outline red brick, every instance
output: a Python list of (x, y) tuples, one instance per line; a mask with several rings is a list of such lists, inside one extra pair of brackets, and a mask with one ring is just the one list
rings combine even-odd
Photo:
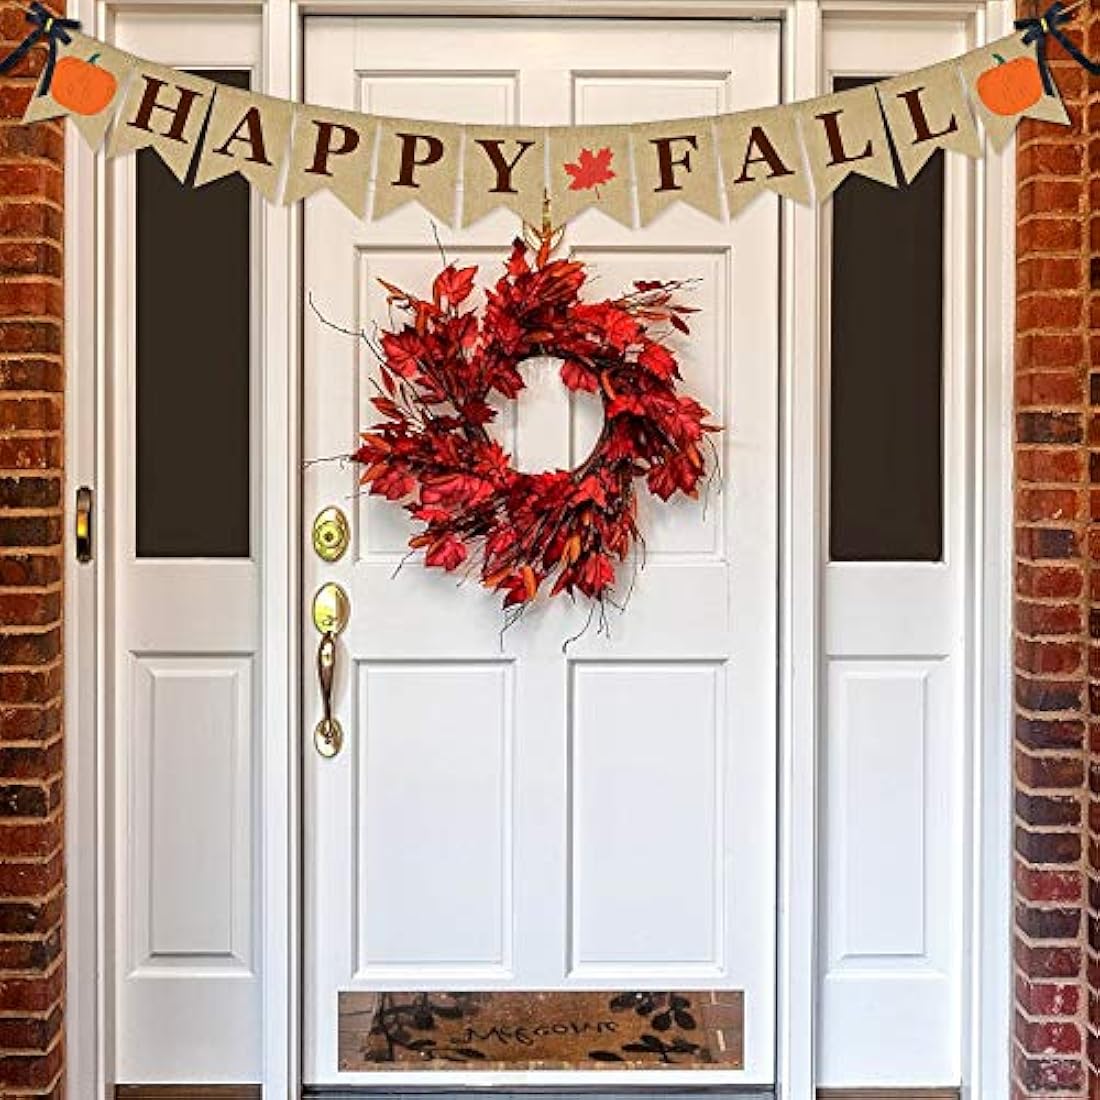
[(1032, 982), (1017, 976), (1015, 987), (1017, 1003), (1023, 1011), (1033, 1016), (1074, 1016), (1078, 1013), (1081, 1000), (1078, 988), (1073, 985), (1056, 983)]
[(1016, 614), (1016, 629), (1025, 636), (1038, 637), (1057, 637), (1080, 634), (1084, 627), (1082, 611), (1078, 604), (1041, 604), (1025, 600), (1017, 601)]
[(1085, 770), (1083, 760), (1070, 756), (1036, 756), (1023, 752), (1016, 752), (1016, 774), (1022, 785), (1033, 790), (1067, 790), (1081, 787), (1085, 779)]
[(1022, 562), (1017, 564), (1016, 583), (1016, 590), (1020, 595), (1034, 598), (1053, 599), (1075, 599), (1081, 595), (1083, 588), (1083, 571), (1079, 565), (1053, 565)]
[(1076, 519), (1080, 510), (1080, 500), (1077, 491), (1065, 489), (1042, 488), (1040, 489), (1025, 489), (1017, 493), (1017, 517), (1026, 522), (1037, 523), (1051, 520), (1059, 522)]
[[(1079, 404), (1083, 401), (1084, 383), (1081, 371), (1077, 369), (1056, 371), (1048, 370), (1038, 371), (1031, 369), (1039, 366), (1026, 351), (1018, 351), (1018, 363), (1028, 371), (1018, 376), (1016, 392), (1018, 408), (1052, 407)], [(1035, 336), (1029, 336), (1020, 342), (1028, 349)]]
[(1038, 330), (1053, 331), (1076, 330), (1081, 324), (1085, 309), (1078, 294), (1058, 294), (1041, 292), (1018, 296), (1017, 304), (1017, 332), (1022, 333)]
[(1032, 1054), (1077, 1054), (1082, 1048), (1082, 1034), (1077, 1024), (1064, 1021), (1032, 1021), (1018, 1014), (1015, 1029), (1016, 1036), (1024, 1050)]

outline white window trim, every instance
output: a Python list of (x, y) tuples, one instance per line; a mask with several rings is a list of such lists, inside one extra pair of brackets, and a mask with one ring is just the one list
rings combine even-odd
[[(998, 1100), (1007, 1091), (1011, 1010), (1011, 730), (1012, 361), (1014, 305), (1014, 143), (1001, 155), (988, 154), (979, 171), (978, 222), (983, 245), (974, 261), (981, 313), (975, 333), (981, 408), (975, 419), (978, 501), (972, 565), (975, 591), (973, 724), (976, 734), (971, 787), (969, 966), (969, 1029), (964, 1067), (964, 1096), (971, 1100)], [(784, 211), (784, 431), (780, 829), (778, 1091), (783, 1100), (812, 1100), (814, 1093), (814, 1024), (817, 813), (818, 649), (821, 487), (820, 322), (821, 210), (787, 204)], [(67, 1078), (70, 1097), (112, 1097), (105, 860), (105, 716), (103, 712), (104, 574), (101, 560), (78, 566), (70, 554), (66, 562)], [(907, 19), (946, 14), (970, 20), (976, 42), (992, 39), (1010, 30), (1014, 6), (1006, 0), (466, 0), (269, 0), (261, 4), (215, 1), (214, 8), (254, 11), (263, 24), (263, 89), (271, 95), (299, 98), (304, 16), (311, 14), (423, 14), (782, 18), (786, 21), (784, 87), (786, 100), (808, 98), (820, 92), (823, 14)], [(290, 1100), (299, 1094), (299, 984), (298, 615), (278, 614), (263, 623), (264, 730), (288, 730), (284, 743), (263, 740), (261, 781), (263, 913), (262, 958), (265, 976), (264, 1097)], [(264, 563), (263, 606), (300, 609), (299, 469), (299, 311), (285, 307), (300, 298), (299, 209), (264, 205), (262, 286), (265, 356), (261, 410), (269, 454), (282, 456), (282, 469), (269, 468), (260, 509)], [(101, 484), (105, 460), (103, 432), (105, 210), (103, 162), (72, 134), (66, 144), (66, 474), (68, 523), (76, 486)], [(78, 0), (70, 10), (92, 34), (109, 38), (112, 13), (143, 1)], [(165, 0), (156, 9), (177, 13), (210, 0)], [(106, 530), (98, 497), (95, 531)]]

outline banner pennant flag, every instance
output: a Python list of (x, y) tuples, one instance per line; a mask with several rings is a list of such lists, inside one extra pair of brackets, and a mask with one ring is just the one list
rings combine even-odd
[(803, 156), (796, 120), (788, 108), (779, 107), (723, 116), (717, 120), (717, 136), (730, 216), (737, 214), (755, 197), (765, 191), (771, 191), (801, 203), (810, 203), (813, 197), (810, 175)]
[(1048, 94), (1043, 81), (1043, 71), (1038, 61), (1036, 47), (1025, 44), (1021, 34), (1010, 35), (964, 55), (958, 63), (964, 84), (995, 150), (1000, 150), (1006, 145), (1022, 118), (1027, 117), (1065, 125), (1069, 125), (1069, 116), (1056, 89)]
[(47, 51), (39, 86), (22, 119), (27, 123), (67, 116), (94, 149), (107, 139), (109, 157), (151, 147), (182, 183), (194, 165), (194, 186), (237, 172), (272, 201), (291, 203), (327, 189), (357, 217), (366, 218), (373, 185), (373, 218), (413, 203), (448, 225), (471, 224), (503, 206), (533, 225), (545, 216), (560, 225), (592, 208), (632, 227), (636, 195), (639, 222), (644, 226), (678, 202), (716, 218), (735, 215), (764, 190), (798, 202), (823, 201), (853, 173), (893, 186), (912, 181), (939, 148), (977, 157), (983, 149), (978, 125), (1000, 150), (1024, 117), (1063, 124), (1071, 122), (1046, 58), (1051, 38), (1091, 74), (1100, 74), (1100, 64), (1087, 58), (1064, 31), (1073, 12), (1056, 0), (1041, 17), (1016, 20), (1017, 32), (937, 65), (803, 102), (711, 117), (554, 127), (415, 121), (274, 99), (141, 59), (79, 32), (79, 22), (54, 16), (35, 0), (25, 14), (31, 31), (0, 60), (0, 73), (10, 71), (34, 49)]
[(794, 105), (813, 180), (817, 202), (823, 201), (851, 174), (861, 175), (892, 187), (897, 187), (897, 178), (884, 121), (874, 85), (867, 85)]
[(938, 148), (951, 149), (971, 157), (981, 156), (981, 140), (965, 94), (957, 64), (952, 61), (907, 74), (879, 83), (876, 89), (885, 114), (906, 182), (911, 182)]
[(295, 108), (292, 144), (282, 201), (289, 204), (322, 190), (329, 190), (356, 216), (362, 218), (366, 212), (368, 187), (374, 154), (377, 119), (361, 113), (302, 105)]
[(551, 212), (563, 224), (588, 208), (594, 208), (628, 227), (633, 225), (634, 215), (631, 182), (631, 154), (629, 138), (622, 126), (576, 126), (554, 128), (548, 131)]
[(378, 132), (378, 159), (372, 217), (376, 219), (411, 202), (418, 202), (423, 208), (449, 226), (455, 225), (456, 192), (462, 156), (462, 127), (451, 123), (415, 121), (390, 118), (381, 118)]
[(289, 149), (294, 108), (289, 101), (258, 95), (241, 89), (219, 86), (209, 117), (195, 177), (195, 187), (238, 172), (272, 202), (277, 200), (284, 165)]
[(714, 136), (714, 117), (706, 117), (634, 125), (630, 127), (641, 224), (645, 226), (673, 203), (683, 202), (715, 218), (721, 217), (721, 206), (717, 151)]
[(529, 224), (538, 224), (546, 187), (545, 168), (546, 133), (544, 129), (509, 126), (480, 126), (465, 126), (465, 146), (463, 160), (463, 225), (471, 225), (501, 205), (513, 211)]
[(44, 79), (39, 94), (32, 98), (22, 120), (26, 123), (58, 117), (69, 117), (89, 146), (98, 150), (123, 98), (127, 83), (135, 66), (141, 63), (137, 58), (75, 31), (69, 31), (67, 42), (58, 43), (56, 64), (48, 84)]

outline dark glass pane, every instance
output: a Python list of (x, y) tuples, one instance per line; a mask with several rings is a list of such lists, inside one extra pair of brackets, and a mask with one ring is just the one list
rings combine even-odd
[[(182, 187), (152, 150), (137, 152), (136, 230), (137, 236), (136, 551), (139, 557), (248, 557), (250, 550), (250, 291), (250, 200), (248, 184), (238, 175), (192, 190), (193, 174)], [(247, 71), (207, 71), (200, 74), (244, 89), (250, 84)]]
[[(830, 558), (837, 561), (934, 561), (943, 558), (943, 437), (942, 392), (944, 164), (942, 152), (935, 155), (911, 185), (894, 190), (861, 177), (850, 177), (834, 195), (831, 311)], [(837, 79), (837, 92), (869, 82), (863, 78)]]

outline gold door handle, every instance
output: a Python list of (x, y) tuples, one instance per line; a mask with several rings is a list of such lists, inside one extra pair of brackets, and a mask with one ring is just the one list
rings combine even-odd
[(332, 711), (332, 695), (337, 653), (335, 635), (330, 631), (326, 631), (322, 636), (317, 655), (317, 667), (322, 699), (323, 716), (315, 729), (314, 737), (317, 750), (322, 756), (333, 757), (341, 750), (343, 738), (343, 732), (339, 722), (334, 717)]
[(316, 662), (322, 701), (322, 717), (313, 731), (315, 748), (322, 757), (332, 758), (340, 752), (343, 742), (343, 729), (334, 714), (332, 701), (337, 661), (337, 637), (346, 625), (351, 610), (345, 591), (337, 584), (327, 583), (318, 590), (313, 601), (313, 621), (321, 636)]

